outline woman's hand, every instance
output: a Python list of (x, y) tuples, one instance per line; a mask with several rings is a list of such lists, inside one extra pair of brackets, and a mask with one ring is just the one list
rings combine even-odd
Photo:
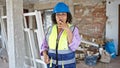
[(66, 30), (70, 28), (69, 27), (67, 23), (60, 20), (58, 24), (57, 23), (58, 28), (61, 28)]
[(68, 38), (67, 36), (68, 40), (69, 45), (72, 41), (73, 37), (73, 36), (72, 32), (67, 23), (63, 22), (64, 21), (59, 21), (58, 26), (57, 24), (58, 28), (61, 28), (67, 31), (67, 32)]
[(49, 56), (48, 56), (46, 52), (43, 52), (44, 62), (47, 64), (51, 63), (50, 62)]

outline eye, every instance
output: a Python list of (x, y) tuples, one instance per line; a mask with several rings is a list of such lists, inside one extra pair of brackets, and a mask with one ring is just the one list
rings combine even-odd
[(68, 14), (64, 13), (56, 13), (56, 16), (66, 16)]

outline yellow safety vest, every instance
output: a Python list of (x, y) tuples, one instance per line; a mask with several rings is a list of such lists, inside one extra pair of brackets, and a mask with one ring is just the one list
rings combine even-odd
[[(56, 49), (56, 45), (57, 35), (58, 37), (57, 32), (57, 26), (55, 24), (52, 28), (51, 34), (49, 36), (48, 41), (49, 49), (51, 49), (55, 50)], [(58, 44), (58, 50), (68, 50), (68, 43), (67, 38), (67, 34), (66, 30), (63, 30), (63, 31), (59, 39)], [(69, 23), (69, 28), (71, 26)]]

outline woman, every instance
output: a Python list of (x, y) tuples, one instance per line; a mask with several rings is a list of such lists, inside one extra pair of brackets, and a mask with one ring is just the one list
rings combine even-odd
[(52, 19), (53, 23), (54, 23), (52, 27), (50, 27), (43, 42), (41, 49), (42, 49), (41, 53), (43, 54), (45, 63), (47, 64), (48, 68), (76, 68), (75, 53), (75, 51), (78, 47), (80, 43), (80, 36), (78, 30), (78, 28), (71, 24), (72, 20), (72, 18), (69, 8), (65, 3), (61, 2), (60, 2), (57, 4), (56, 5), (53, 10)]

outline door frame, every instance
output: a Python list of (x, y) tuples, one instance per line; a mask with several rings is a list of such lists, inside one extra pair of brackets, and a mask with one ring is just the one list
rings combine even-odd
[(120, 55), (120, 3), (118, 6), (118, 55)]

